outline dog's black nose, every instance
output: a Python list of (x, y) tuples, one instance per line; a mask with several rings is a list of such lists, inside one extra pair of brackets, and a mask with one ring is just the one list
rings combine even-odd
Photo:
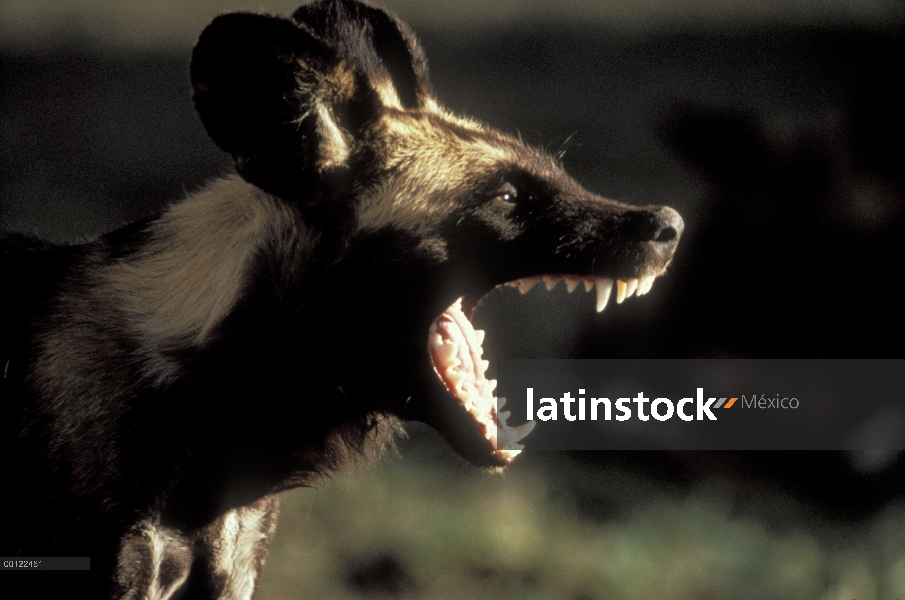
[(644, 206), (637, 208), (629, 208), (625, 214), (624, 230), (625, 234), (640, 242), (646, 242), (667, 248), (675, 248), (685, 228), (685, 224), (678, 212), (667, 206)]
[(681, 217), (677, 211), (667, 206), (655, 208), (652, 212), (652, 230), (651, 241), (662, 242), (668, 242), (677, 240), (683, 231), (684, 227), (684, 223)]

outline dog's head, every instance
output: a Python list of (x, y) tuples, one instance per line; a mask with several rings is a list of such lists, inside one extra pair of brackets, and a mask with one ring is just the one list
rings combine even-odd
[(342, 393), (368, 403), (373, 409), (427, 422), (439, 430), (462, 455), (479, 464), (501, 466), (512, 460), (527, 429), (506, 426), (506, 413), (499, 414), (481, 348), (482, 333), (471, 327), (470, 317), (479, 300), (498, 285), (512, 284), (524, 292), (542, 278), (596, 291), (600, 311), (614, 288), (619, 302), (630, 295), (646, 293), (671, 260), (683, 228), (681, 217), (668, 207), (633, 207), (606, 200), (585, 191), (549, 156), (478, 123), (449, 114), (432, 95), (422, 50), (406, 27), (384, 11), (352, 0), (321, 0), (285, 18), (243, 13), (221, 15), (201, 34), (191, 65), (195, 104), (213, 141), (234, 156), (241, 177), (294, 206), (324, 241), (316, 269), (319, 279), (304, 292), (307, 302), (321, 306), (332, 332), (323, 349), (343, 362)]

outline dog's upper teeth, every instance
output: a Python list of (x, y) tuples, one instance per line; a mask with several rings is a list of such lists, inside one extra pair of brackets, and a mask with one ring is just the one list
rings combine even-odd
[[(600, 277), (580, 277), (568, 275), (560, 277), (549, 275), (538, 277), (524, 278), (507, 284), (518, 288), (521, 293), (525, 294), (541, 281), (543, 281), (547, 290), (553, 290), (561, 279), (565, 281), (566, 289), (570, 294), (577, 288), (579, 283), (583, 284), (586, 292), (590, 292), (596, 285), (596, 308), (597, 312), (603, 311), (612, 295), (614, 282), (615, 284), (615, 301), (620, 304), (633, 295), (641, 296), (648, 293), (652, 287), (656, 276), (649, 276), (642, 278), (628, 278), (616, 280)], [(483, 340), (483, 335), (478, 339)]]
[(637, 280), (632, 279), (624, 280), (619, 279), (616, 283), (616, 301), (619, 305), (628, 297), (634, 294), (637, 287)]
[(603, 311), (607, 304), (612, 291), (613, 281), (607, 278), (600, 278), (596, 280), (597, 295), (596, 308), (597, 313)]
[(637, 279), (630, 279), (626, 281), (627, 286), (626, 293), (626, 298), (633, 296), (638, 288), (639, 280)]
[(521, 294), (524, 294), (531, 290), (541, 279), (540, 277), (532, 277), (518, 280), (517, 286)]

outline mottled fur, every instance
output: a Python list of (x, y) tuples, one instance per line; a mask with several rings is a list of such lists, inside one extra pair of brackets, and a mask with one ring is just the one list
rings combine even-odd
[(380, 453), (400, 430), (400, 420), (417, 419), (435, 426), (463, 456), (482, 466), (506, 464), (487, 436), (438, 379), (427, 353), (427, 333), (432, 321), (461, 296), (467, 308), (500, 283), (543, 273), (635, 278), (659, 275), (671, 260), (682, 222), (672, 209), (628, 207), (599, 198), (582, 189), (549, 157), (478, 123), (448, 114), (431, 95), (423, 53), (409, 30), (385, 12), (350, 0), (321, 0), (288, 18), (240, 13), (219, 16), (203, 33), (193, 53), (191, 70), (196, 108), (213, 140), (235, 158), (238, 175), (222, 179), (154, 217), (80, 245), (57, 246), (12, 233), (0, 237), (0, 270), (6, 287), (0, 301), (0, 401), (7, 492), (0, 507), (0, 555), (92, 556), (92, 597), (155, 598), (250, 598), (276, 523), (276, 492), (308, 483), (335, 468)]

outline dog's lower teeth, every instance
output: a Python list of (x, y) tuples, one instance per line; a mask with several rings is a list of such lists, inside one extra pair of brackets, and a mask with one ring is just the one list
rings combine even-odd
[(458, 364), (458, 360), (455, 358), (457, 353), (457, 347), (455, 343), (447, 341), (437, 346), (437, 359), (441, 364), (451, 366)]
[[(490, 362), (482, 359), (485, 332), (471, 327), (462, 313), (460, 298), (447, 312), (442, 325), (435, 324), (431, 330), (435, 363), (445, 375), (446, 386), (459, 400), (476, 421), (484, 426), (485, 437), (495, 443), (496, 451), (510, 460), (523, 448), (517, 442), (526, 436), (533, 429), (535, 422), (531, 421), (514, 428), (507, 427), (506, 422), (511, 412), (501, 410), (506, 402), (505, 398), (493, 398), (498, 380), (485, 378)], [(566, 290), (571, 294), (581, 282), (588, 293), (596, 287), (596, 311), (600, 312), (604, 310), (613, 294), (615, 285), (616, 303), (622, 303), (627, 297), (645, 295), (652, 287), (655, 277), (615, 279), (603, 277), (581, 277), (573, 275), (556, 276), (545, 275), (520, 279), (505, 285), (518, 288), (521, 294), (525, 294), (543, 280), (546, 290), (553, 290), (561, 279), (565, 281)], [(457, 330), (461, 339), (454, 341), (446, 338)], [(451, 325), (458, 321), (458, 329)]]
[(458, 390), (461, 386), (463, 378), (461, 374), (457, 371), (450, 370), (448, 373), (449, 375), (449, 379), (450, 387)]
[(500, 419), (501, 426), (497, 429), (496, 438), (497, 448), (513, 451), (520, 451), (524, 447), (516, 443), (525, 438), (535, 428), (536, 421), (529, 421), (517, 427), (511, 428), (504, 426), (505, 419)]
[(527, 436), (533, 430), (536, 425), (536, 421), (527, 421), (527, 422), (512, 429), (516, 434), (516, 438), (512, 441), (519, 441)]

